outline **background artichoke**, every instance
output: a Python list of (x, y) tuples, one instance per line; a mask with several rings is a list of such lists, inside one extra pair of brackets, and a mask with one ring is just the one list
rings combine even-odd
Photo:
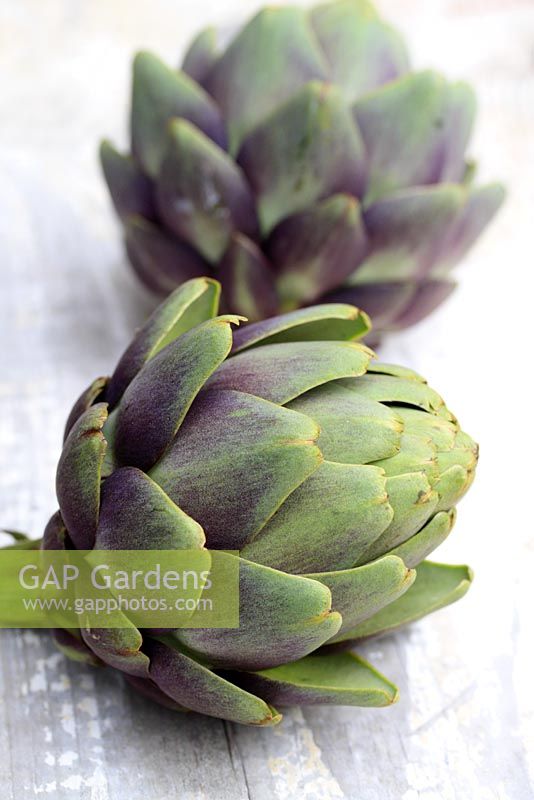
[(214, 30), (205, 30), (193, 42), (178, 72), (147, 51), (135, 58), (131, 115), (131, 156), (122, 156), (106, 141), (101, 148), (102, 165), (115, 207), (123, 222), (127, 252), (137, 273), (152, 289), (165, 294), (190, 277), (213, 274), (222, 282), (225, 309), (256, 320), (320, 301), (352, 302), (372, 315), (374, 335), (418, 322), (440, 304), (455, 287), (448, 273), (480, 234), (502, 202), (503, 190), (498, 184), (472, 188), (474, 167), (464, 159), (475, 115), (474, 95), (465, 83), (449, 83), (433, 71), (412, 72), (400, 35), (381, 21), (367, 0), (340, 0), (305, 11), (291, 7), (266, 8), (251, 20), (222, 52), (218, 50)]
[(352, 306), (336, 304), (304, 309), (231, 331), (239, 317), (218, 316), (219, 284), (207, 278), (186, 282), (157, 309), (126, 350), (111, 379), (97, 379), (77, 401), (67, 423), (65, 443), (56, 475), (59, 508), (44, 533), (43, 548), (171, 550), (207, 547), (240, 551), (240, 625), (238, 629), (183, 629), (163, 635), (137, 630), (125, 616), (119, 629), (56, 632), (59, 646), (72, 657), (120, 669), (138, 690), (165, 704), (249, 724), (273, 724), (281, 718), (270, 704), (327, 703), (382, 706), (396, 700), (396, 688), (367, 663), (343, 649), (353, 641), (395, 628), (457, 599), (467, 590), (471, 577), (468, 568), (435, 564), (423, 560), (448, 535), (454, 520), (454, 506), (472, 482), (477, 459), (477, 446), (460, 428), (438, 394), (412, 371), (374, 362), (372, 350), (354, 340), (369, 332), (368, 317)]

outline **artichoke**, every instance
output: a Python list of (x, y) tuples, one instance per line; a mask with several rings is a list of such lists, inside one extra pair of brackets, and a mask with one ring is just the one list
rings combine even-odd
[(58, 511), (47, 524), (42, 549), (153, 550), (201, 549), (238, 551), (240, 623), (236, 629), (138, 630), (125, 614), (116, 629), (57, 630), (56, 642), (68, 656), (120, 670), (136, 689), (162, 704), (248, 724), (265, 725), (280, 721), (276, 705), (324, 703), (381, 707), (397, 700), (397, 688), (361, 658), (348, 651), (355, 641), (386, 632), (455, 600), (466, 591), (472, 578), (468, 567), (435, 564), (424, 559), (449, 534), (455, 518), (454, 506), (473, 481), (478, 449), (437, 395), (414, 371), (376, 362), (372, 351), (358, 340), (370, 330), (367, 315), (347, 304), (313, 306), (233, 330), (241, 319), (231, 315), (216, 316), (221, 288), (214, 279), (193, 279), (171, 294), (136, 335), (110, 379), (97, 379), (77, 400), (67, 422), (65, 441), (57, 472)]
[(137, 273), (150, 288), (165, 295), (188, 278), (212, 275), (222, 282), (225, 309), (254, 321), (319, 302), (347, 302), (366, 310), (373, 318), (373, 334), (405, 327), (425, 317), (448, 296), (455, 285), (448, 274), (490, 220), (503, 200), (501, 185), (472, 186), (474, 166), (464, 160), (476, 110), (472, 90), (464, 83), (449, 83), (433, 71), (412, 72), (400, 34), (381, 21), (367, 0), (339, 0), (305, 11), (291, 7), (268, 7), (252, 19), (222, 52), (217, 49), (215, 31), (206, 29), (193, 41), (180, 70), (171, 69), (149, 52), (138, 53), (134, 63), (131, 115), (131, 156), (118, 153), (108, 141), (101, 144), (101, 163), (114, 204), (123, 224), (127, 253)]

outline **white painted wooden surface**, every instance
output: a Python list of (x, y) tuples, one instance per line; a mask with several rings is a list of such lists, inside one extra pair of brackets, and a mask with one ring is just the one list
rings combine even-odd
[[(278, 730), (250, 730), (195, 716), (176, 716), (131, 695), (113, 675), (67, 663), (41, 634), (0, 633), (0, 793), (7, 800), (49, 797), (60, 800), (162, 800), (172, 798), (412, 800), (523, 800), (534, 797), (534, 737), (532, 587), (534, 544), (532, 536), (532, 331), (534, 192), (534, 0), (381, 0), (380, 6), (408, 33), (418, 65), (432, 65), (474, 82), (481, 106), (474, 146), (485, 176), (505, 179), (511, 191), (505, 211), (460, 271), (461, 288), (440, 314), (385, 346), (382, 356), (411, 365), (427, 375), (483, 446), (477, 484), (461, 507), (456, 531), (439, 556), (474, 565), (478, 579), (462, 603), (414, 625), (410, 631), (367, 646), (364, 653), (401, 686), (401, 703), (389, 710), (324, 709), (290, 710)], [(207, 21), (222, 21), (260, 5), (246, 0), (0, 0), (0, 268), (1, 272), (0, 475), (0, 523), (38, 534), (55, 506), (53, 483), (62, 427), (72, 400), (94, 375), (106, 373), (153, 304), (129, 273), (95, 159), (96, 140), (104, 134), (124, 143), (129, 61), (134, 49), (147, 46), (174, 62), (188, 37)]]

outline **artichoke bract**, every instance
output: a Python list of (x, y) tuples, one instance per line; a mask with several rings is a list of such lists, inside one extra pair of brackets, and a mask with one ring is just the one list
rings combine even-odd
[(501, 185), (473, 186), (474, 166), (464, 157), (476, 113), (473, 92), (465, 83), (450, 83), (432, 71), (412, 72), (400, 34), (381, 21), (367, 0), (340, 0), (306, 11), (291, 7), (268, 7), (252, 19), (224, 49), (219, 50), (214, 30), (203, 31), (192, 44), (179, 71), (147, 52), (138, 53), (134, 63), (131, 114), (131, 155), (122, 155), (107, 141), (100, 147), (103, 170), (116, 209), (123, 223), (127, 253), (136, 272), (150, 288), (165, 295), (185, 280), (210, 274), (222, 282), (225, 309), (254, 321), (318, 302), (347, 302), (366, 310), (373, 318), (373, 334), (402, 328), (422, 319), (447, 298), (453, 288), (450, 271), (481, 233), (504, 199)]
[(58, 512), (51, 518), (43, 538), (43, 549), (152, 550), (202, 549), (238, 551), (240, 612), (238, 629), (138, 630), (125, 614), (117, 628), (58, 631), (55, 637), (62, 650), (75, 658), (119, 669), (138, 690), (163, 704), (249, 724), (264, 725), (279, 721), (278, 705), (323, 703), (384, 707), (397, 699), (397, 688), (349, 648), (357, 641), (397, 628), (461, 597), (471, 583), (470, 569), (425, 561), (428, 554), (447, 537), (455, 519), (455, 505), (473, 481), (478, 449), (427, 382), (409, 369), (379, 363), (369, 348), (357, 340), (369, 332), (368, 316), (349, 304), (315, 306), (238, 328), (238, 316), (217, 316), (220, 286), (210, 278), (187, 281), (157, 309), (126, 350), (111, 379), (98, 379), (80, 396), (71, 413), (57, 473)]

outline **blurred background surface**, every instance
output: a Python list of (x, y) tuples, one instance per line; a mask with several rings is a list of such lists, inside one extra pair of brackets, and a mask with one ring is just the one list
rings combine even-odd
[[(402, 687), (401, 703), (385, 711), (325, 708), (288, 711), (280, 729), (255, 731), (197, 717), (177, 717), (132, 696), (115, 677), (66, 663), (43, 635), (2, 632), (0, 638), (0, 783), (3, 797), (114, 800), (145, 798), (352, 798), (360, 800), (525, 800), (534, 796), (533, 601), (534, 536), (530, 500), (532, 473), (532, 328), (534, 228), (534, 0), (378, 0), (379, 9), (406, 34), (416, 68), (431, 66), (474, 84), (480, 105), (472, 151), (479, 161), (481, 179), (501, 179), (508, 187), (508, 201), (489, 231), (456, 272), (460, 286), (450, 301), (427, 321), (382, 346), (381, 359), (407, 364), (424, 374), (482, 446), (477, 482), (461, 505), (456, 529), (437, 559), (471, 563), (476, 573), (475, 585), (462, 603), (427, 619), (403, 633), (366, 646), (364, 654)], [(0, 332), (2, 368), (0, 379), (0, 525), (24, 530), (37, 537), (55, 506), (54, 475), (65, 417), (74, 399), (95, 375), (108, 373), (133, 333), (156, 303), (136, 281), (124, 259), (118, 229), (98, 167), (96, 149), (101, 136), (126, 146), (131, 54), (148, 48), (175, 64), (194, 31), (212, 22), (226, 28), (263, 4), (249, 0), (23, 0), (0, 0)]]

